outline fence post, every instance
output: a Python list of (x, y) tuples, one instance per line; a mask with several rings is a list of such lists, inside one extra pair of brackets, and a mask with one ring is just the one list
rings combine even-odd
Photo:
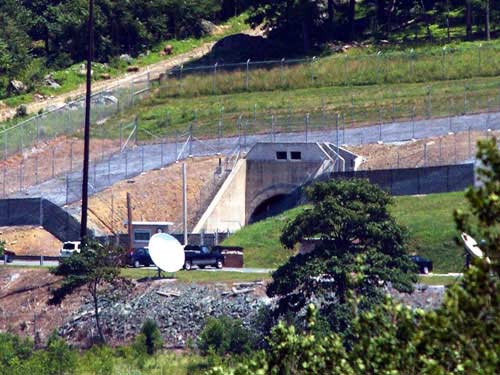
[(382, 142), (382, 109), (379, 109), (379, 142)]
[(427, 143), (428, 142), (424, 143), (424, 167), (427, 166)]
[(443, 79), (446, 79), (447, 76), (446, 71), (446, 64), (445, 66), (446, 60), (446, 47), (445, 45), (442, 49), (442, 62), (441, 60), (442, 65), (442, 69)]
[(129, 177), (128, 176), (128, 149), (126, 149), (125, 152), (125, 178)]
[(52, 147), (52, 178), (54, 178), (55, 161), (55, 155), (56, 151), (55, 147)]
[(6, 169), (4, 166), (3, 171), (3, 197), (6, 197)]
[(316, 56), (312, 56), (314, 57), (311, 60), (311, 83), (314, 84), (315, 77), (314, 70), (314, 63), (316, 59)]
[(271, 117), (271, 140), (273, 144), (275, 141), (275, 118), (274, 113)]
[[(339, 114), (337, 111), (336, 116), (335, 122), (336, 128), (336, 144), (337, 150), (338, 152), (339, 142)], [(337, 156), (338, 158), (338, 155)]]
[(65, 179), (66, 185), (65, 183), (66, 187), (66, 205), (68, 205), (69, 201), (69, 181), (68, 174), (66, 174)]
[(119, 134), (120, 148), (120, 153), (122, 149), (123, 139), (123, 124), (121, 121), (120, 124)]
[(213, 76), (213, 92), (215, 95), (216, 89), (216, 82), (217, 68), (218, 64), (217, 61), (214, 65)]
[(382, 52), (380, 51), (378, 51), (376, 55), (376, 61), (377, 59), (376, 67), (377, 65), (376, 74), (376, 79), (377, 83), (380, 83), (380, 76), (381, 58)]
[(283, 88), (285, 80), (284, 73), (284, 68), (285, 58), (283, 58), (281, 59), (280, 70), (280, 75), (281, 85)]
[(164, 141), (163, 139), (160, 143), (160, 152), (161, 156), (160, 161), (160, 167), (163, 166), (164, 154), (164, 152), (163, 147), (165, 142)]
[(192, 157), (193, 154), (192, 153), (193, 134), (193, 123), (190, 124), (189, 133), (189, 153), (188, 157)]
[(144, 172), (144, 143), (141, 147), (141, 173)]
[(178, 159), (178, 147), (179, 137), (178, 130), (176, 130), (175, 133), (176, 138), (175, 143), (175, 155), (174, 160), (177, 161)]
[(308, 143), (308, 136), (309, 120), (310, 115), (308, 112), (305, 117), (305, 142)]
[(22, 161), (19, 168), (20, 168), (19, 175), (19, 191), (22, 191), (23, 185), (23, 173), (24, 161)]
[(35, 184), (38, 185), (39, 178), (38, 167), (38, 155), (36, 155), (35, 158)]
[(468, 85), (464, 84), (464, 99), (463, 103), (464, 105), (463, 112), (464, 116), (467, 112), (467, 86)]
[(431, 93), (432, 87), (430, 86), (428, 87), (427, 100), (427, 117), (430, 118), (432, 117), (432, 91)]
[(415, 104), (412, 108), (412, 139), (415, 139), (415, 123), (416, 111)]
[(74, 171), (73, 170), (73, 142), (71, 142), (70, 145), (70, 172)]
[(249, 88), (249, 64), (251, 60), (252, 59), (248, 59), (246, 63), (246, 70), (245, 87), (247, 91)]
[(471, 157), (471, 128), (469, 125), (468, 130), (468, 156), (470, 160)]
[(478, 47), (478, 74), (481, 74), (481, 53), (482, 43), (480, 43)]

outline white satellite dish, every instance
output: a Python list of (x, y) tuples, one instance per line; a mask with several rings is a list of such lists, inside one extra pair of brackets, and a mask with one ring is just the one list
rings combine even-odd
[(157, 233), (150, 238), (148, 248), (149, 246), (149, 253), (154, 264), (161, 270), (168, 272), (175, 272), (179, 270), (183, 267), (185, 260), (185, 255), (183, 247), (175, 237), (165, 233)]
[[(465, 249), (473, 256), (479, 258), (484, 258), (484, 252), (480, 249), (476, 240), (469, 235), (465, 233), (462, 233), (461, 236), (465, 246)], [(486, 257), (486, 260), (489, 264), (490, 262), (489, 258)]]

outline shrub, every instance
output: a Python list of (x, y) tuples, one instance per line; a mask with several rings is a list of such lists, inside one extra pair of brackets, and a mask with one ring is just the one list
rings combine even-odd
[(27, 108), (25, 104), (21, 105), (16, 108), (15, 115), (16, 118), (25, 117), (26, 117), (28, 113), (27, 112)]
[(149, 319), (142, 324), (141, 333), (136, 337), (134, 345), (135, 348), (140, 354), (147, 353), (148, 355), (152, 355), (163, 347), (163, 340), (159, 329), (156, 323), (153, 320)]
[(209, 318), (206, 323), (200, 335), (198, 342), (198, 346), (202, 354), (206, 355), (212, 352), (219, 355), (224, 355), (230, 353), (237, 354), (248, 353), (251, 349), (255, 341), (251, 332), (243, 326), (240, 320), (224, 317), (217, 318)]

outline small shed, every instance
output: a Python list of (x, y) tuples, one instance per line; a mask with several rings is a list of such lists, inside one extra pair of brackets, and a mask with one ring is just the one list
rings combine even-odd
[[(170, 228), (175, 223), (171, 222), (157, 221), (152, 222), (146, 221), (132, 221), (132, 239), (131, 243), (133, 248), (145, 247), (148, 246), (149, 241), (152, 236), (157, 233), (169, 233)], [(128, 224), (126, 221), (125, 226), (126, 228)]]
[(224, 267), (239, 268), (243, 268), (244, 264), (243, 249), (242, 247), (230, 246), (214, 246), (212, 249), (213, 252), (217, 252), (224, 256)]

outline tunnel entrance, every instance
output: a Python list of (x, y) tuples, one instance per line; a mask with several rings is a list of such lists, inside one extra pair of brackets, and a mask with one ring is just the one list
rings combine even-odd
[(264, 201), (258, 205), (251, 215), (248, 221), (248, 225), (265, 219), (269, 217), (275, 216), (295, 206), (295, 201), (292, 196), (292, 194), (278, 194)]

